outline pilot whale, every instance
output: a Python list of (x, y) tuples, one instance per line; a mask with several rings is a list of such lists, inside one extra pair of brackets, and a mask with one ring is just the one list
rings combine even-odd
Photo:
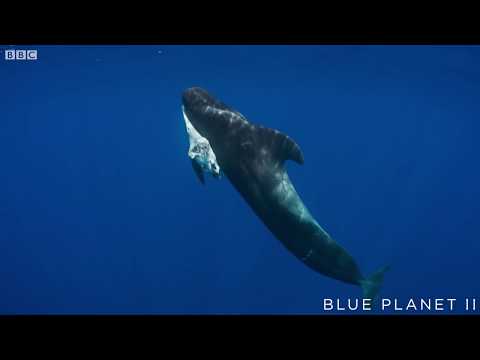
[[(347, 283), (362, 287), (364, 298), (374, 299), (381, 287), (387, 266), (383, 267), (367, 278), (363, 276), (353, 257), (320, 226), (303, 203), (290, 180), (285, 167), (285, 161), (291, 160), (299, 164), (304, 164), (304, 156), (298, 144), (288, 136), (278, 131), (248, 121), (242, 114), (226, 105), (201, 88), (193, 87), (185, 90), (182, 95), (182, 111), (190, 137), (190, 156), (194, 170), (201, 182), (205, 182), (203, 172), (211, 172), (217, 179), (222, 172), (274, 236), (297, 258), (308, 267), (325, 276)], [(198, 143), (202, 145), (203, 152), (192, 150), (199, 149)]]

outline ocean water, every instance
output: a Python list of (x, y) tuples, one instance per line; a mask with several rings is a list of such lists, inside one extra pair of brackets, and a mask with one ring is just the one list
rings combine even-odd
[[(225, 178), (218, 180), (208, 177), (204, 187), (194, 175), (187, 155), (188, 141), (181, 111), (181, 92), (190, 86), (201, 86), (254, 122), (285, 132), (299, 144), (305, 157), (304, 165), (288, 162), (288, 172), (303, 201), (323, 228), (353, 255), (366, 276), (385, 264), (391, 265), (379, 297), (397, 300), (402, 307), (410, 298), (457, 299), (455, 310), (436, 313), (480, 313), (480, 253), (478, 219), (480, 212), (480, 143), (480, 47), (466, 46), (5, 46), (0, 49), (37, 48), (37, 61), (7, 61), (0, 58), (0, 314), (347, 314), (347, 310), (325, 311), (323, 299), (361, 298), (361, 289), (313, 272), (294, 257), (275, 239)], [(477, 297), (477, 311), (465, 311), (463, 299)], [(391, 311), (386, 313), (415, 314), (419, 311)]]

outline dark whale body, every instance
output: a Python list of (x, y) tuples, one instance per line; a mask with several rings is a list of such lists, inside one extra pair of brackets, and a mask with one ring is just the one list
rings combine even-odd
[[(285, 160), (292, 160), (303, 165), (304, 159), (300, 147), (289, 137), (278, 131), (250, 123), (244, 116), (214, 98), (203, 89), (196, 87), (183, 91), (182, 100), (185, 114), (198, 132), (209, 141), (222, 171), (232, 184), (276, 238), (280, 240), (289, 251), (310, 268), (324, 275), (347, 283), (362, 286), (364, 298), (374, 298), (380, 288), (387, 266), (381, 269), (367, 279), (362, 275), (353, 257), (328, 234), (315, 220), (303, 203), (291, 182), (284, 166)], [(197, 175), (201, 178), (196, 167)]]

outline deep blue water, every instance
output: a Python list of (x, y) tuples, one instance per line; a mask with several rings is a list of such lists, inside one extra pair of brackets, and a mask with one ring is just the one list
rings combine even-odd
[(323, 298), (358, 298), (361, 289), (319, 275), (302, 264), (273, 237), (229, 183), (208, 178), (205, 187), (197, 181), (187, 157), (188, 144), (180, 107), (180, 93), (187, 87), (202, 86), (253, 121), (289, 134), (302, 148), (306, 164), (288, 163), (289, 175), (308, 208), (324, 228), (355, 257), (365, 275), (386, 264), (392, 264), (380, 296), (403, 299), (423, 297), (450, 298), (480, 297), (480, 253), (478, 219), (480, 212), (480, 144), (480, 47), (442, 46), (37, 46), (38, 61), (6, 61), (0, 60), (0, 314), (48, 313), (173, 314), (261, 313), (300, 314), (323, 313)]

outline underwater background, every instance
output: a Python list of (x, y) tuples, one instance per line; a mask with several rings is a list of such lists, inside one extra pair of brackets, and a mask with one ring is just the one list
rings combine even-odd
[[(361, 289), (315, 273), (290, 254), (255, 215), (225, 177), (219, 181), (209, 176), (203, 187), (194, 174), (187, 156), (188, 142), (181, 111), (181, 92), (190, 86), (201, 86), (252, 121), (292, 136), (302, 149), (306, 164), (287, 163), (288, 172), (300, 196), (320, 225), (354, 256), (365, 276), (386, 264), (392, 265), (379, 296), (405, 301), (411, 298), (451, 298), (480, 297), (480, 254), (478, 218), (480, 211), (480, 143), (480, 46), (12, 46), (3, 45), (0, 68), (0, 314), (324, 314), (323, 298), (361, 298)], [(38, 49), (38, 61), (5, 61), (3, 49)]]

